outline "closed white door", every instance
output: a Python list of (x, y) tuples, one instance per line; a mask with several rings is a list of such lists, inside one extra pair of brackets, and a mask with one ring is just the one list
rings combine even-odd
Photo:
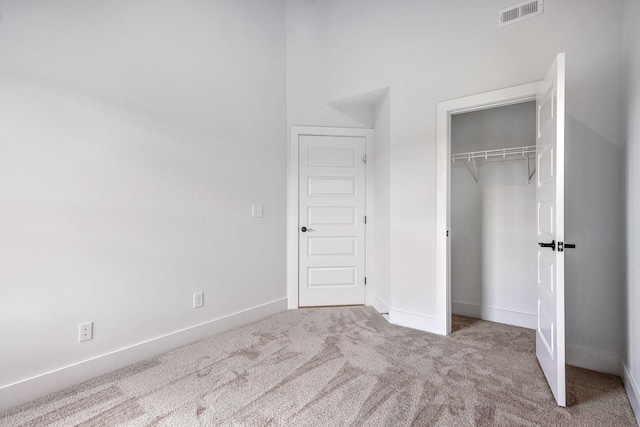
[(537, 314), (536, 353), (537, 357), (558, 405), (566, 407), (565, 364), (565, 320), (564, 297), (564, 130), (565, 102), (565, 54), (560, 54), (553, 63), (546, 77), (537, 102), (537, 173), (536, 188), (538, 251)]
[(299, 139), (299, 283), (299, 306), (357, 305), (365, 303), (365, 151), (365, 137), (301, 135)]

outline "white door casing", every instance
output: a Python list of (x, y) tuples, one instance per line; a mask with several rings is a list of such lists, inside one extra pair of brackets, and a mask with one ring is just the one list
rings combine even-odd
[[(289, 309), (305, 306), (366, 304), (371, 297), (374, 272), (371, 266), (373, 254), (373, 217), (371, 209), (373, 205), (373, 155), (374, 133), (371, 129), (292, 126), (288, 167), (287, 276)], [(358, 202), (349, 192), (357, 194)], [(367, 286), (363, 283), (366, 274)], [(306, 233), (300, 230), (306, 226)], [(363, 223), (367, 215), (367, 225)]]
[(547, 247), (538, 246), (537, 316), (536, 347), (537, 357), (558, 405), (566, 407), (565, 362), (564, 252), (564, 154), (565, 54), (560, 54), (553, 63), (541, 87), (540, 95), (536, 101), (537, 123), (536, 157), (537, 161), (536, 195), (537, 217), (537, 234), (539, 243), (547, 244)]
[(440, 102), (437, 106), (436, 194), (436, 326), (431, 332), (444, 335), (448, 335), (451, 331), (451, 288), (449, 231), (450, 223), (450, 136), (451, 116), (453, 115), (536, 100), (541, 82), (534, 82), (526, 84)]
[(365, 138), (356, 136), (329, 136), (301, 135), (299, 139), (299, 256), (299, 306), (355, 305), (365, 303), (365, 193), (366, 189), (365, 166)]

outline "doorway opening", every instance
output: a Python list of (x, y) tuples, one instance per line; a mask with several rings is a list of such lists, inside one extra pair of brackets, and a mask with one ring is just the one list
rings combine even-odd
[(447, 336), (451, 331), (451, 248), (449, 235), (451, 230), (450, 199), (450, 184), (452, 165), (451, 152), (451, 123), (454, 115), (479, 111), (537, 100), (540, 89), (541, 81), (527, 84), (498, 90), (441, 102), (437, 106), (437, 150), (436, 167), (437, 171), (436, 244), (436, 320), (437, 328), (436, 332)]
[(537, 241), (535, 184), (536, 102), (529, 101), (451, 115), (451, 164), (450, 183), (451, 309), (452, 314), (528, 328), (536, 330)]
[[(564, 193), (565, 97), (565, 76), (566, 62), (565, 53), (557, 55), (543, 80), (525, 85), (508, 88), (438, 103), (437, 112), (436, 201), (436, 314), (437, 332), (447, 336), (451, 331), (451, 247), (449, 234), (451, 229), (450, 191), (451, 173), (451, 124), (453, 115), (536, 100), (535, 152), (536, 160), (535, 198), (538, 245), (537, 250), (536, 321), (536, 355), (558, 405), (566, 406), (565, 358), (564, 261), (564, 249), (576, 247), (564, 243)], [(477, 169), (473, 168), (474, 178), (478, 178)]]

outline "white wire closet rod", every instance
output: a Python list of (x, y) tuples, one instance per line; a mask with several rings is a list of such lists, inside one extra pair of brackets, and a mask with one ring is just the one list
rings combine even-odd
[(536, 145), (530, 146), (496, 149), (453, 154), (452, 157), (452, 161), (454, 164), (456, 160), (465, 160), (470, 161), (473, 159), (486, 159), (496, 157), (501, 157), (506, 159), (507, 157), (511, 158), (518, 155), (524, 157), (528, 154), (535, 153), (536, 151)]
[(455, 154), (451, 155), (453, 164), (457, 160), (467, 160), (467, 167), (472, 175), (476, 183), (479, 183), (479, 178), (475, 159), (486, 159), (500, 157), (504, 159), (512, 159), (517, 156), (527, 160), (528, 178), (529, 184), (535, 172), (535, 164), (533, 170), (529, 161), (532, 157), (528, 154), (535, 154), (536, 150), (536, 146), (526, 146), (524, 147), (520, 147), (497, 149), (479, 151)]

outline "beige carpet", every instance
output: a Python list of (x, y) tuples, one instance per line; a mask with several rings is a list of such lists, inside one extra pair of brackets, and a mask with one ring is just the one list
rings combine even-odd
[(344, 426), (426, 426), (431, 425), (454, 426), (490, 425), (495, 426), (573, 425), (578, 426), (635, 426), (635, 420), (619, 378), (576, 368), (567, 368), (569, 408), (557, 408), (534, 355), (534, 331), (466, 318), (455, 318), (453, 335), (443, 337), (391, 325), (370, 307), (336, 308), (294, 310), (272, 316), (250, 325), (220, 334), (0, 414), (0, 426), (215, 426)]

